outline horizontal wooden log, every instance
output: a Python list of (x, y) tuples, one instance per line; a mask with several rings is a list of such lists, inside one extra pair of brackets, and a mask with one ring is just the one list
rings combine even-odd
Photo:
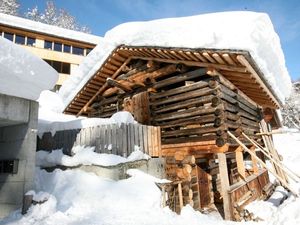
[(254, 116), (258, 116), (258, 114), (259, 114), (257, 110), (254, 110), (243, 104), (239, 102), (238, 101), (235, 105), (241, 109)]
[(206, 75), (206, 71), (208, 71), (204, 68), (201, 68), (199, 69), (185, 73), (174, 76), (170, 78), (165, 79), (158, 82), (152, 88), (159, 89), (163, 87), (167, 86), (180, 82), (193, 79), (199, 77)]
[(212, 133), (217, 133), (217, 131), (221, 131), (226, 129), (225, 128), (224, 126), (217, 127), (210, 126), (212, 127), (202, 127), (196, 128), (184, 129), (172, 131), (165, 131), (161, 134), (164, 139), (166, 137), (181, 136), (195, 134), (200, 134), (198, 135)]
[(216, 110), (216, 108), (208, 107), (210, 108), (204, 108), (198, 107), (200, 108), (195, 108), (189, 109), (175, 113), (169, 113), (160, 115), (156, 115), (152, 118), (155, 122), (162, 121), (174, 120), (177, 119), (201, 115), (213, 114)]
[(153, 124), (159, 126), (162, 128), (174, 127), (191, 125), (194, 124), (200, 124), (213, 123), (216, 118), (217, 117), (213, 114), (209, 114), (211, 115), (203, 115), (199, 116), (191, 117), (180, 119), (164, 122), (156, 122)]
[(152, 105), (156, 106), (164, 104), (177, 102), (187, 100), (193, 98), (210, 95), (215, 94), (217, 93), (215, 89), (212, 89), (208, 87), (207, 87), (200, 90), (196, 90), (185, 93), (184, 93), (161, 100), (160, 101), (156, 100), (155, 102), (151, 102), (150, 105)]
[(242, 117), (241, 120), (242, 124), (249, 125), (253, 127), (257, 127), (258, 131), (259, 129), (259, 121), (255, 122), (253, 121)]
[(196, 89), (200, 89), (208, 86), (209, 85), (208, 81), (199, 81), (193, 84), (176, 88), (170, 90), (157, 93), (155, 93), (151, 94), (150, 98), (153, 99), (155, 99), (167, 97), (182, 93), (189, 92)]
[(212, 103), (212, 101), (214, 97), (214, 95), (207, 95), (209, 96), (205, 96), (193, 98), (179, 103), (178, 102), (171, 104), (166, 105), (162, 105), (159, 107), (152, 106), (152, 110), (156, 113), (154, 114), (162, 113), (175, 110), (182, 109), (190, 107), (198, 106), (204, 104), (208, 103)]
[(162, 144), (177, 144), (182, 143), (197, 142), (210, 141), (214, 141), (215, 144), (215, 140), (219, 137), (216, 135), (207, 135), (205, 136), (189, 137), (185, 137), (179, 138), (181, 137), (171, 138), (162, 138)]

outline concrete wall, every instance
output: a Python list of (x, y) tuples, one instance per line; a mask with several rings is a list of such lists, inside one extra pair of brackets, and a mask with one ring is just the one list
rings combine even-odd
[(6, 160), (17, 159), (19, 160), (18, 167), (18, 171), (16, 174), (0, 173), (0, 218), (4, 217), (10, 212), (22, 206), (23, 195), (29, 190), (33, 188), (33, 183), (35, 164), (36, 136), (38, 109), (38, 104), (37, 102), (10, 96), (2, 95), (0, 93), (0, 160)]

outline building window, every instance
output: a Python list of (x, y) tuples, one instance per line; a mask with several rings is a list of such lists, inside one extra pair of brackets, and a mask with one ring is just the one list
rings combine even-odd
[(93, 50), (91, 48), (87, 48), (86, 51), (86, 55), (87, 55)]
[(74, 47), (73, 45), (73, 52), (71, 53), (78, 55), (84, 55), (84, 49), (79, 47)]
[(71, 52), (71, 46), (69, 45), (65, 45), (64, 43), (64, 49), (63, 47), (64, 52), (69, 53)]
[(35, 46), (36, 39), (35, 38), (27, 37), (27, 41), (26, 45), (31, 46)]
[(15, 41), (16, 44), (20, 44), (24, 45), (25, 43), (25, 36), (17, 35), (16, 34)]
[(0, 160), (0, 174), (17, 174), (18, 172), (18, 164), (19, 160), (17, 159), (13, 159), (15, 160)]
[(47, 60), (43, 60), (45, 61), (59, 73), (68, 74), (70, 74), (70, 67), (71, 67), (70, 63), (66, 63), (57, 61)]
[(14, 35), (15, 34), (4, 32), (4, 38), (9, 39), (7, 40), (13, 41)]
[(62, 72), (60, 73), (69, 74), (70, 74), (70, 63), (62, 63)]
[(56, 51), (60, 51), (61, 53), (62, 49), (62, 45), (63, 44), (59, 43), (54, 42), (54, 50)]
[(52, 42), (48, 41), (45, 41), (44, 43), (44, 47), (45, 49), (49, 49), (52, 50)]

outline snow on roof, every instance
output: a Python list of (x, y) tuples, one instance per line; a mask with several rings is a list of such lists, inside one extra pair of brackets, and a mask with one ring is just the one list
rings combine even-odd
[(51, 25), (46, 24), (39, 22), (34, 21), (23, 18), (5, 14), (1, 13), (0, 14), (0, 26), (1, 24), (17, 28), (29, 30), (35, 32), (42, 33), (62, 38), (66, 38), (69, 39), (86, 43), (94, 44), (98, 44), (102, 37), (85, 33), (72, 30), (66, 29)]
[[(90, 70), (81, 65), (80, 70), (86, 72), (82, 73), (76, 73), (71, 79), (74, 81), (72, 85), (69, 83), (62, 87), (60, 94), (61, 94), (66, 107), (84, 85), (94, 74), (113, 50), (116, 47), (123, 44), (130, 46), (148, 46), (167, 47), (190, 48), (216, 49), (239, 50), (243, 50), (248, 51), (258, 66), (268, 84), (273, 90), (279, 100), (283, 103), (285, 98), (289, 96), (291, 89), (291, 81), (285, 63), (284, 55), (281, 47), (279, 38), (274, 29), (271, 21), (268, 15), (263, 13), (237, 11), (235, 12), (226, 12), (206, 14), (188, 17), (162, 19), (144, 22), (135, 22), (125, 23), (118, 26), (107, 32), (104, 37), (104, 41), (100, 43), (94, 50), (94, 56), (99, 55), (98, 60), (94, 60), (95, 66), (88, 65)], [(85, 62), (94, 63), (87, 57)]]
[(37, 100), (42, 90), (52, 89), (56, 82), (58, 78), (58, 73), (54, 69), (41, 59), (19, 46), (18, 46), (10, 41), (0, 37), (0, 93), (4, 94), (33, 100)]

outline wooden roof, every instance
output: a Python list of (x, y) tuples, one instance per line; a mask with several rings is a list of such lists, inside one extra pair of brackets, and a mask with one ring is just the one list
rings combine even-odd
[(136, 59), (151, 60), (168, 63), (180, 63), (189, 66), (193, 66), (209, 68), (216, 70), (230, 81), (250, 98), (259, 105), (263, 107), (279, 108), (281, 105), (266, 81), (264, 80), (261, 72), (247, 51), (222, 50), (212, 49), (185, 49), (173, 48), (151, 47), (146, 47), (118, 46), (111, 54), (95, 74), (90, 79), (65, 109), (65, 113), (73, 114), (77, 115), (86, 114), (90, 106), (99, 94), (100, 95), (109, 87), (106, 83), (106, 78), (117, 78), (122, 71), (131, 60)]

